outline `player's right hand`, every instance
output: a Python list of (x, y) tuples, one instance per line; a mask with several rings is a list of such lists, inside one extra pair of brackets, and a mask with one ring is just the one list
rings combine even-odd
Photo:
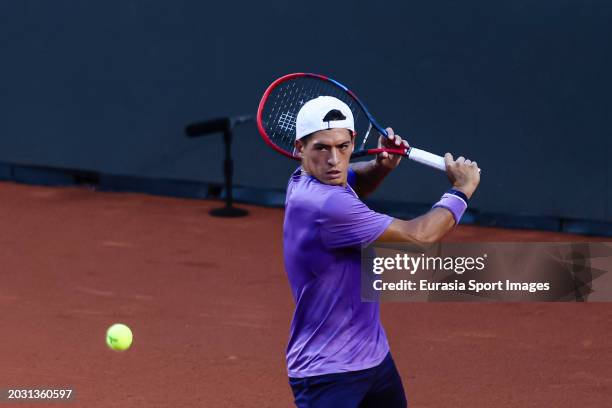
[(461, 156), (454, 160), (452, 154), (446, 153), (444, 157), (447, 176), (453, 187), (463, 192), (469, 199), (476, 189), (480, 181), (480, 170), (476, 162), (465, 158)]

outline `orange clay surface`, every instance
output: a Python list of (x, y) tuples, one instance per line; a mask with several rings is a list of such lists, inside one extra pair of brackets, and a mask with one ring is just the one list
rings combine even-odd
[[(293, 304), (282, 262), (282, 210), (246, 206), (251, 214), (247, 218), (227, 219), (209, 217), (208, 210), (220, 206), (220, 202), (166, 198), (136, 194), (99, 193), (84, 189), (35, 187), (0, 182), (0, 388), (73, 388), (76, 398), (68, 407), (292, 407), (292, 396), (286, 378), (284, 355)], [(473, 304), (391, 303), (382, 305), (382, 319), (412, 407), (607, 407), (612, 395), (612, 304)], [(460, 226), (447, 240), (510, 241), (595, 240), (591, 238), (549, 233)], [(122, 353), (110, 351), (105, 344), (105, 329), (116, 321), (129, 325), (135, 334), (132, 349)], [(60, 404), (5, 403), (0, 406), (64, 406)]]

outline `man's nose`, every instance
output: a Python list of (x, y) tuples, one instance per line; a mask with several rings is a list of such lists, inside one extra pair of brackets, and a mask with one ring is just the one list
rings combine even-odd
[(333, 148), (332, 148), (329, 155), (328, 162), (329, 165), (334, 166), (338, 164), (338, 156), (339, 154), (337, 149)]

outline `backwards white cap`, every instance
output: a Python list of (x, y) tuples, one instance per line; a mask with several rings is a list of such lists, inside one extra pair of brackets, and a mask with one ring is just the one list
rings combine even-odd
[[(328, 96), (320, 96), (305, 103), (301, 108), (297, 115), (296, 122), (296, 141), (314, 132), (334, 128), (343, 128), (348, 129), (354, 132), (354, 119), (351, 109), (342, 101), (334, 97)], [(325, 116), (332, 110), (339, 110), (346, 119), (338, 120), (324, 121)]]

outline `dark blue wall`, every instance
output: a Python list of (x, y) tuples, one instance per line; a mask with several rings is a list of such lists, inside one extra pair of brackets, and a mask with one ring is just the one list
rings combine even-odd
[[(132, 0), (93, 2), (38, 0), (0, 3), (0, 113), (0, 161), (86, 169), (118, 174), (220, 182), (222, 150), (221, 138), (186, 139), (183, 134), (184, 124), (209, 117), (254, 113), (261, 94), (272, 79), (292, 71), (322, 72), (346, 83), (363, 98), (376, 116), (417, 146), (439, 153), (449, 150), (476, 158), (485, 172), (474, 206), (482, 211), (612, 221), (612, 122), (612, 2), (589, 0), (523, 1), (435, 1), (427, 2), (315, 1), (290, 3), (286, 1), (226, 2)], [(267, 150), (251, 124), (236, 131), (237, 183), (250, 186), (283, 187), (293, 164)], [(374, 198), (418, 202), (433, 202), (447, 186), (440, 173), (409, 162), (394, 174)]]

